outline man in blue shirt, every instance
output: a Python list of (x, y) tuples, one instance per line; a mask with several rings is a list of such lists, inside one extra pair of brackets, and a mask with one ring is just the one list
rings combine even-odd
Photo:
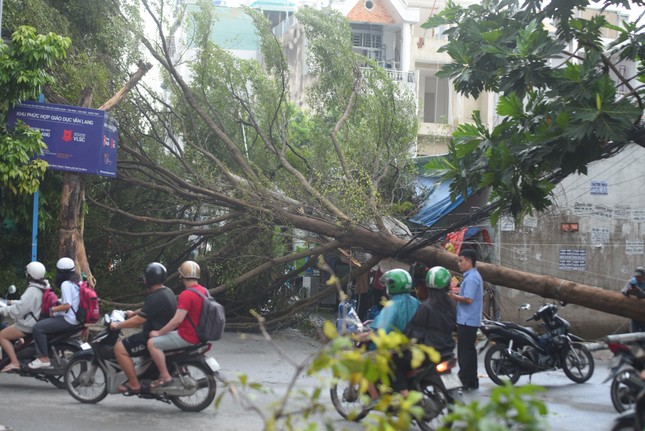
[[(645, 298), (645, 269), (641, 267), (637, 267), (634, 272), (634, 276), (627, 282), (621, 292), (627, 296), (632, 295), (638, 298)], [(631, 322), (631, 332), (645, 332), (645, 322), (641, 321), (633, 320)]]
[(475, 344), (477, 331), (481, 324), (483, 297), (483, 280), (475, 267), (477, 258), (476, 251), (467, 249), (460, 252), (458, 258), (458, 266), (463, 275), (459, 295), (450, 292), (450, 296), (457, 302), (457, 322), (459, 377), (465, 391), (475, 390), (479, 388), (479, 383), (477, 369), (477, 354)]

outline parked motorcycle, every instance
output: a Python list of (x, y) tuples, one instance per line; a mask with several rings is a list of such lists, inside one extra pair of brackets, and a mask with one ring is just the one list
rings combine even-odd
[(639, 332), (638, 333), (616, 334), (605, 337), (605, 341), (609, 350), (614, 354), (609, 366), (610, 372), (605, 382), (612, 380), (610, 391), (612, 403), (617, 412), (621, 413), (633, 408), (641, 388), (637, 385), (623, 383), (627, 380), (624, 373), (632, 373), (638, 377), (645, 367), (645, 333)]
[[(35, 370), (30, 369), (28, 365), (34, 358), (36, 354), (35, 344), (31, 335), (28, 336), (14, 344), (14, 349), (21, 366), (20, 370), (13, 372), (25, 377), (31, 377), (51, 383), (58, 388), (64, 388), (63, 375), (66, 367), (69, 361), (75, 353), (81, 350), (81, 336), (84, 329), (82, 325), (79, 325), (70, 329), (48, 335), (48, 344), (49, 356), (52, 366), (49, 368), (42, 368)], [(0, 360), (0, 370), (10, 363), (9, 357), (3, 354), (3, 356)], [(8, 301), (0, 298), (0, 308), (8, 305)]]
[[(424, 410), (424, 417), (416, 422), (419, 428), (424, 431), (436, 429), (444, 415), (448, 413), (450, 405), (455, 403), (460, 397), (461, 382), (457, 375), (450, 372), (456, 365), (456, 358), (452, 356), (438, 364), (433, 363), (410, 372), (408, 376), (408, 387), (423, 394), (421, 405)], [(346, 381), (341, 381), (331, 387), (330, 392), (333, 405), (339, 414), (346, 419), (360, 422), (370, 411), (372, 406), (368, 400), (369, 397), (360, 395), (358, 384), (352, 384)]]
[[(531, 375), (538, 372), (562, 368), (567, 377), (577, 383), (583, 383), (592, 376), (594, 369), (594, 359), (581, 338), (569, 332), (571, 324), (557, 314), (557, 307), (553, 304), (545, 304), (526, 321), (539, 321), (546, 327), (546, 332), (540, 336), (535, 329), (510, 322), (501, 322), (486, 320), (482, 322), (481, 330), (487, 338), (478, 346), (480, 354), (490, 344), (491, 344), (485, 355), (484, 364), (488, 375), (495, 384), (504, 385), (507, 381), (515, 384), (521, 375)], [(527, 311), (531, 307), (526, 304), (521, 308)]]
[(612, 431), (642, 431), (645, 427), (645, 381), (641, 378), (639, 374), (625, 370), (626, 371), (619, 372), (616, 376), (621, 385), (628, 387), (633, 391), (638, 394), (635, 399), (634, 408), (626, 411), (616, 418), (612, 427)]
[[(136, 395), (141, 398), (153, 399), (172, 404), (185, 411), (199, 412), (212, 404), (216, 394), (216, 382), (215, 377), (220, 367), (214, 358), (205, 356), (211, 347), (211, 343), (201, 343), (196, 345), (165, 352), (168, 368), (175, 382), (163, 387), (151, 388), (150, 383), (158, 377), (158, 371), (152, 359), (148, 355), (134, 358), (136, 373), (141, 381), (142, 389), (138, 394), (126, 392), (122, 395), (129, 396)], [(127, 378), (115, 358), (114, 347), (119, 338), (120, 330), (110, 330), (110, 322), (121, 322), (125, 320), (125, 312), (116, 310), (104, 318), (106, 328), (94, 337), (89, 344), (85, 343), (81, 346), (83, 350), (77, 352), (71, 360), (65, 372), (64, 381), (65, 386), (70, 395), (82, 403), (97, 403), (110, 394), (120, 393), (117, 388), (126, 382)]]

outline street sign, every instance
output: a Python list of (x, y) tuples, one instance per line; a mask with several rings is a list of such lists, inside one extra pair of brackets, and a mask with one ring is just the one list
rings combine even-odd
[(107, 111), (72, 106), (31, 102), (24, 102), (17, 105), (9, 111), (8, 126), (12, 127), (19, 119), (32, 128), (39, 130), (48, 148), (39, 157), (48, 162), (50, 169), (105, 176), (110, 177), (116, 177), (117, 159), (118, 126), (116, 122), (108, 116)]

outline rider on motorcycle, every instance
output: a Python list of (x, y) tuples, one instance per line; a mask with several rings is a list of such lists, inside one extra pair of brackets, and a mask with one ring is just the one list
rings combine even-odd
[[(28, 364), (28, 367), (33, 370), (51, 367), (51, 363), (48, 354), (48, 334), (59, 332), (78, 326), (80, 323), (76, 318), (76, 310), (78, 310), (80, 299), (79, 286), (80, 278), (75, 272), (75, 263), (70, 257), (63, 257), (57, 261), (55, 283), (61, 290), (62, 297), (59, 305), (52, 307), (49, 314), (53, 316), (39, 321), (33, 328), (33, 336), (36, 349), (36, 359)], [(54, 316), (54, 313), (59, 314)]]
[[(456, 328), (456, 305), (449, 295), (451, 275), (448, 270), (439, 265), (430, 269), (426, 275), (426, 284), (428, 288), (428, 297), (419, 307), (405, 330), (405, 334), (411, 339), (415, 339), (418, 343), (433, 347), (441, 354), (442, 359), (452, 356), (455, 346), (455, 341), (452, 335)], [(405, 350), (399, 355), (393, 357), (395, 378), (393, 382), (393, 389), (405, 396), (407, 391), (407, 375), (412, 369), (411, 363), (412, 357), (410, 350)]]
[(146, 297), (142, 307), (135, 311), (128, 310), (126, 314), (127, 320), (121, 323), (110, 323), (110, 329), (115, 330), (133, 328), (143, 325), (142, 331), (121, 340), (115, 346), (115, 354), (117, 361), (125, 374), (128, 380), (118, 388), (119, 392), (135, 394), (141, 392), (141, 385), (137, 377), (132, 357), (141, 356), (146, 352), (146, 346), (150, 331), (162, 329), (174, 316), (177, 306), (177, 300), (172, 290), (162, 284), (166, 281), (167, 273), (166, 268), (158, 262), (152, 262), (145, 267), (143, 280), (146, 290)]
[(195, 290), (208, 297), (207, 289), (199, 284), (200, 268), (195, 261), (185, 261), (180, 265), (179, 270), (180, 279), (185, 289), (179, 296), (177, 310), (174, 317), (160, 330), (150, 332), (150, 338), (147, 344), (149, 352), (159, 371), (159, 378), (150, 384), (150, 388), (163, 387), (172, 384), (173, 379), (168, 370), (164, 351), (194, 345), (200, 342), (196, 332), (196, 325), (199, 321), (204, 300), (192, 290)]
[(40, 316), (41, 312), (42, 298), (44, 290), (49, 289), (49, 283), (45, 278), (46, 270), (44, 265), (40, 262), (34, 261), (27, 265), (25, 271), (28, 284), (27, 288), (21, 297), (19, 301), (15, 301), (12, 305), (0, 308), (0, 316), (10, 316), (17, 320), (14, 324), (0, 331), (0, 346), (5, 353), (10, 357), (11, 362), (2, 369), (1, 372), (10, 372), (20, 370), (20, 364), (18, 360), (14, 349), (13, 342), (32, 333), (33, 328)]

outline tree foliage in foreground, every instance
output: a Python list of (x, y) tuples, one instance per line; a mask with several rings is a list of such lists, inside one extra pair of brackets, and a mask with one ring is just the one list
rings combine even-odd
[[(502, 120), (490, 131), (476, 114), (470, 124), (462, 124), (454, 134), (449, 157), (427, 167), (445, 170), (446, 178), (452, 179), (453, 195), (491, 186), (498, 208), (492, 220), (508, 209), (516, 216), (535, 210), (542, 211), (551, 204), (551, 192), (557, 181), (572, 173), (585, 173), (588, 163), (613, 155), (631, 142), (645, 147), (645, 130), (641, 122), (645, 92), (642, 61), (645, 54), (642, 14), (636, 21), (623, 20), (612, 25), (602, 13), (579, 17), (573, 12), (597, 5), (585, 0), (577, 0), (564, 4), (559, 1), (487, 0), (465, 7), (450, 2), (446, 8), (422, 25), (426, 28), (447, 24), (448, 43), (440, 49), (449, 54), (453, 61), (443, 67), (438, 76), (451, 79), (457, 91), (463, 95), (477, 97), (486, 91), (500, 93), (497, 111)], [(606, 9), (643, 3), (607, 0), (600, 5)], [(615, 33), (617, 37), (609, 41), (603, 32)]]

